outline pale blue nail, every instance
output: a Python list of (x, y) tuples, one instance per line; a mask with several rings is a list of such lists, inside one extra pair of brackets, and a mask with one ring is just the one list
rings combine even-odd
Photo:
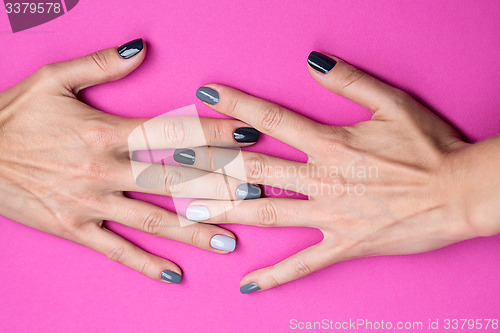
[(229, 251), (230, 252), (234, 251), (236, 244), (236, 243), (235, 239), (224, 235), (216, 235), (211, 239), (210, 244), (213, 248), (225, 251)]
[(201, 206), (191, 206), (187, 208), (186, 213), (186, 218), (192, 221), (205, 221), (209, 219), (210, 217), (210, 213), (207, 207)]

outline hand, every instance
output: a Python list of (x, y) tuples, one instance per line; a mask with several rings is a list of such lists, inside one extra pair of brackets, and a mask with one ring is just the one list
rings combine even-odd
[[(229, 201), (193, 201), (187, 211), (187, 216), (208, 223), (238, 223), (262, 226), (302, 226), (319, 228), (325, 236), (321, 242), (275, 265), (252, 272), (242, 279), (240, 291), (245, 293), (272, 288), (338, 262), (360, 257), (417, 253), (432, 250), (469, 238), (499, 232), (499, 209), (494, 200), (498, 200), (500, 185), (499, 177), (486, 176), (495, 173), (493, 163), (484, 156), (496, 146), (496, 160), (499, 161), (498, 138), (473, 145), (463, 142), (453, 129), (405, 93), (372, 77), (337, 58), (313, 52), (308, 59), (310, 74), (327, 89), (362, 105), (373, 113), (371, 120), (348, 127), (327, 126), (317, 123), (279, 106), (224, 86), (212, 84), (202, 88), (218, 98), (218, 103), (204, 103), (217, 111), (246, 122), (259, 130), (307, 153), (308, 159), (306, 164), (286, 160), (251, 152), (244, 152), (246, 175), (250, 183), (263, 184), (306, 194), (310, 200), (298, 200), (282, 198), (267, 198), (244, 202), (233, 208)], [(205, 170), (210, 163), (199, 158), (193, 166)], [(212, 158), (223, 158), (225, 149), (212, 150)], [(208, 156), (203, 148), (196, 148), (195, 153), (201, 156)], [(482, 191), (486, 185), (494, 190)], [(206, 213), (192, 215), (192, 211)]]
[[(247, 186), (244, 182), (212, 174), (202, 178), (208, 172), (174, 166), (148, 164), (129, 160), (129, 150), (162, 149), (203, 145), (209, 142), (214, 144), (246, 146), (257, 140), (258, 133), (240, 121), (190, 118), (125, 119), (98, 111), (78, 100), (75, 96), (86, 87), (122, 78), (139, 66), (145, 57), (146, 49), (142, 40), (136, 40), (118, 48), (109, 48), (78, 59), (47, 65), (20, 83), (0, 95), (0, 214), (15, 221), (87, 246), (154, 279), (177, 283), (181, 281), (181, 269), (174, 263), (147, 253), (105, 228), (102, 220), (111, 220), (151, 234), (176, 240), (218, 253), (228, 253), (234, 249), (235, 239), (231, 232), (216, 226), (197, 224), (181, 227), (187, 220), (153, 205), (125, 197), (122, 191), (134, 191), (181, 197), (196, 197), (230, 199), (230, 192), (235, 192), (240, 185)], [(145, 144), (142, 130), (147, 131), (149, 141)], [(144, 171), (138, 175), (133, 175), (133, 167)], [(194, 123), (202, 124), (198, 132), (195, 128)], [(190, 180), (188, 188), (184, 180)], [(223, 192), (227, 185), (230, 191)]]

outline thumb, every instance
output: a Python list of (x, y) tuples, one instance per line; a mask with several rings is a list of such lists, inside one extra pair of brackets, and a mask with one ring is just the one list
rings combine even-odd
[(365, 73), (359, 69), (336, 57), (314, 51), (310, 53), (307, 60), (309, 72), (320, 84), (332, 92), (348, 99), (365, 107), (374, 113), (378, 110), (394, 104), (395, 97), (400, 95), (401, 92), (385, 83)]
[(142, 39), (136, 39), (123, 45), (98, 51), (82, 57), (49, 65), (54, 69), (50, 72), (57, 77), (58, 81), (62, 83), (71, 91), (76, 94), (81, 90), (90, 86), (120, 79), (127, 75), (140, 65), (144, 59), (146, 51), (146, 47)]

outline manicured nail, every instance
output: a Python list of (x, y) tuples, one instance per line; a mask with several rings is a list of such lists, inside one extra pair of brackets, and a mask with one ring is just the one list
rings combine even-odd
[(240, 292), (243, 294), (247, 294), (252, 293), (261, 289), (260, 288), (256, 283), (249, 283), (245, 285), (240, 287)]
[(256, 129), (249, 127), (243, 127), (235, 130), (234, 135), (233, 133), (235, 141), (243, 143), (256, 142), (259, 138), (259, 133)]
[(189, 165), (193, 165), (195, 163), (196, 159), (196, 155), (194, 150), (190, 149), (175, 149), (173, 157), (175, 161), (181, 164)]
[(235, 239), (224, 235), (215, 235), (215, 236), (211, 238), (210, 244), (213, 248), (225, 251), (229, 251), (230, 252), (234, 251), (236, 244), (236, 243)]
[(192, 221), (204, 221), (209, 219), (210, 217), (210, 213), (207, 207), (201, 206), (191, 206), (187, 208), (186, 213), (186, 218)]
[(261, 197), (261, 190), (259, 186), (250, 184), (242, 184), (237, 188), (236, 193), (237, 198), (244, 200), (252, 199), (256, 199)]
[(196, 97), (205, 102), (209, 104), (213, 105), (217, 104), (219, 100), (219, 96), (218, 92), (213, 89), (206, 87), (201, 87), (197, 90), (196, 95)]
[(310, 66), (317, 71), (318, 71), (325, 74), (329, 72), (336, 65), (336, 61), (331, 58), (324, 55), (318, 52), (314, 51), (310, 53), (310, 54), (307, 61)]
[(140, 52), (143, 48), (143, 40), (140, 38), (129, 42), (117, 48), (117, 51), (122, 58), (124, 59), (128, 59), (134, 56)]
[(161, 279), (172, 283), (179, 284), (181, 281), (181, 275), (175, 272), (167, 270), (166, 270), (161, 273)]

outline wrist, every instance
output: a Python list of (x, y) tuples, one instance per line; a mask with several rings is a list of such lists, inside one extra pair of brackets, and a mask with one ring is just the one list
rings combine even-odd
[(500, 163), (499, 138), (494, 138), (474, 144), (466, 145), (450, 154), (444, 168), (444, 176), (448, 195), (451, 202), (451, 206), (461, 221), (464, 239), (494, 235), (500, 232), (500, 207), (498, 203), (500, 199), (500, 178), (497, 167)]

